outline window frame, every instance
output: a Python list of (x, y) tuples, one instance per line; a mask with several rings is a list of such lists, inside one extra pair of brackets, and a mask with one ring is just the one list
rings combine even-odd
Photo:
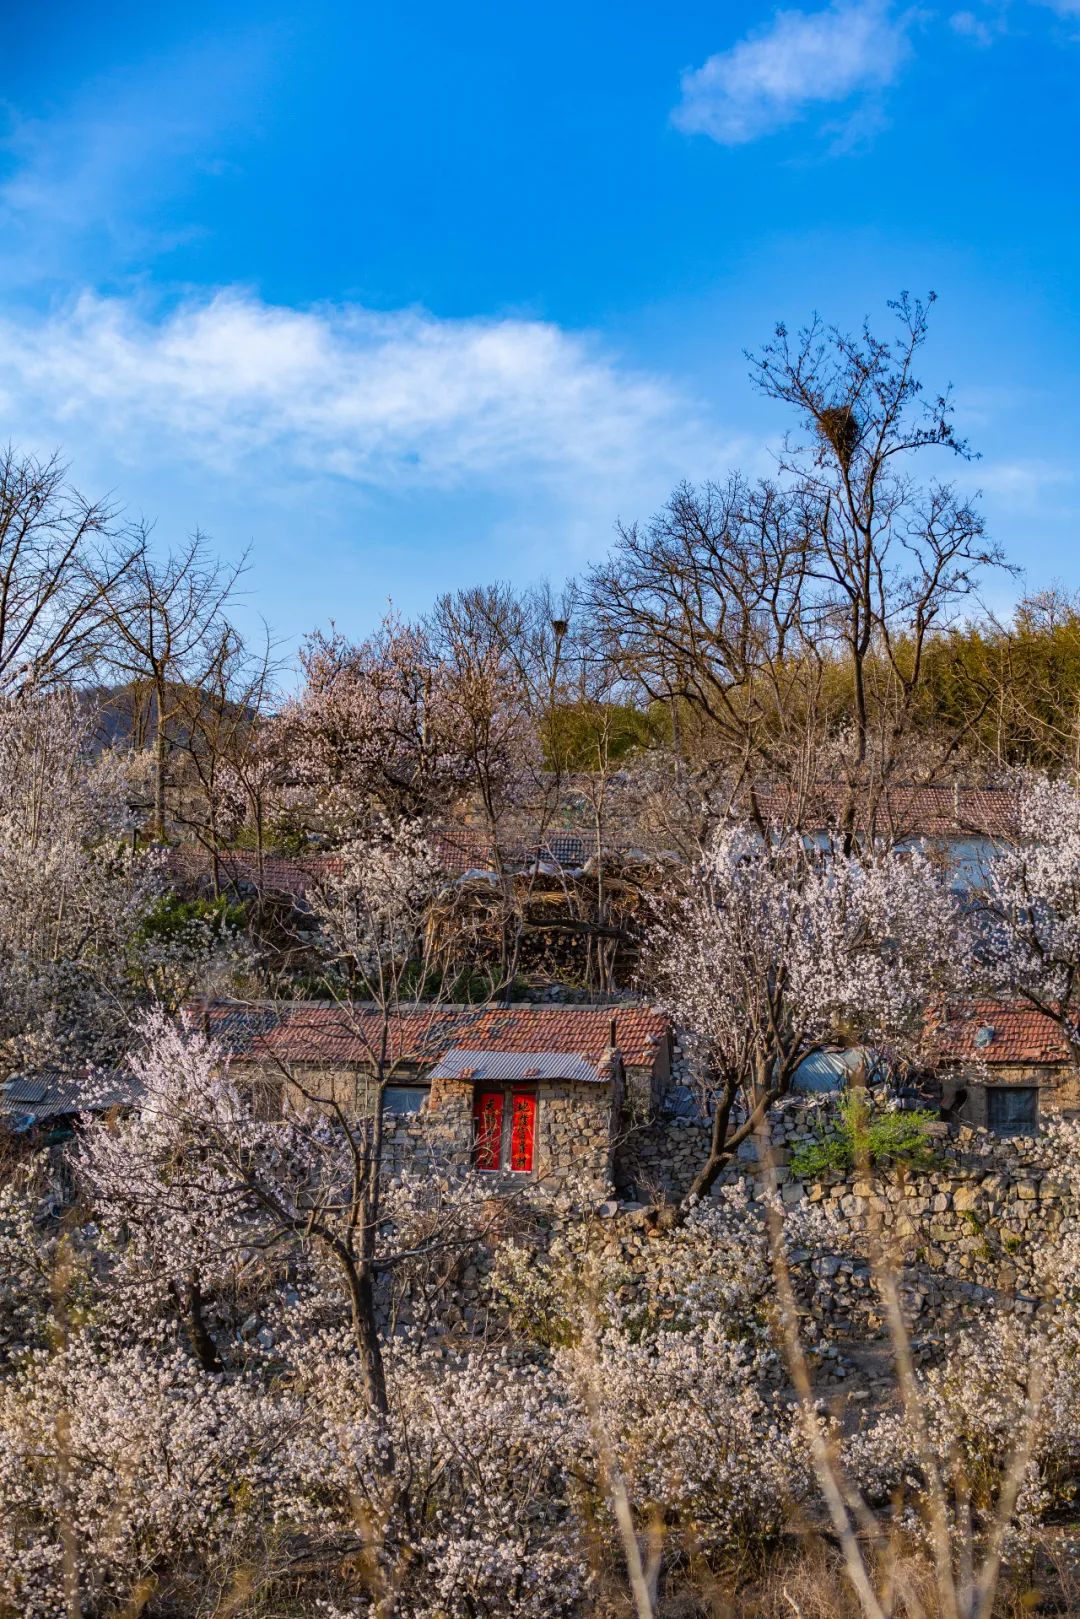
[[(997, 1135), (1033, 1135), (1038, 1133), (1040, 1116), (1039, 1097), (1040, 1088), (1037, 1084), (1017, 1083), (994, 1083), (985, 1085), (985, 1108), (986, 1128)], [(991, 1117), (992, 1109), (992, 1098), (1007, 1093), (1024, 1093), (1032, 1098), (1031, 1121), (1018, 1126), (1005, 1122), (994, 1122)]]
[[(418, 1081), (390, 1081), (383, 1087), (383, 1114), (389, 1118), (411, 1118), (416, 1116), (427, 1107), (430, 1096), (430, 1084), (425, 1084)], [(391, 1105), (390, 1101), (391, 1093), (396, 1093), (399, 1097), (403, 1092), (419, 1098), (417, 1105), (404, 1107)]]

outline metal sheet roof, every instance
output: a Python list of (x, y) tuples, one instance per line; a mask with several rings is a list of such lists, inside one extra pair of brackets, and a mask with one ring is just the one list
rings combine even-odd
[(454, 1047), (450, 1049), (431, 1071), (431, 1078), (490, 1080), (496, 1081), (553, 1080), (603, 1084), (611, 1077), (605, 1063), (599, 1064), (582, 1053), (498, 1051)]
[(846, 1088), (853, 1078), (864, 1074), (869, 1083), (873, 1084), (883, 1077), (878, 1060), (874, 1053), (863, 1047), (817, 1051), (802, 1059), (791, 1078), (791, 1090), (797, 1092), (835, 1091)]
[(30, 1129), (37, 1123), (85, 1112), (104, 1112), (116, 1107), (131, 1106), (140, 1091), (132, 1074), (119, 1070), (100, 1070), (79, 1074), (59, 1069), (50, 1069), (14, 1075), (0, 1085), (0, 1122), (17, 1133)]

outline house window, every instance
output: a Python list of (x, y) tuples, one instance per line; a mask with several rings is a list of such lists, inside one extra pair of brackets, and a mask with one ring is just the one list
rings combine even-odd
[(1038, 1111), (1038, 1091), (1036, 1087), (1016, 1086), (992, 1086), (986, 1090), (987, 1122), (990, 1129), (1005, 1134), (1032, 1134), (1036, 1131)]
[(477, 1090), (474, 1102), (474, 1159), (477, 1169), (486, 1172), (507, 1171), (520, 1174), (531, 1174), (534, 1164), (536, 1111), (537, 1104), (535, 1092), (512, 1090)]
[(384, 1112), (393, 1115), (408, 1115), (420, 1112), (427, 1101), (429, 1091), (427, 1086), (387, 1085), (384, 1091)]

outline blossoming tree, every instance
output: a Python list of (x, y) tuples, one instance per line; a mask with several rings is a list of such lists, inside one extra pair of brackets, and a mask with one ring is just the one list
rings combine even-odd
[(645, 980), (679, 1023), (691, 1030), (698, 1063), (699, 1102), (711, 1125), (710, 1147), (688, 1195), (707, 1194), (743, 1142), (753, 1135), (773, 1104), (787, 1093), (803, 1059), (835, 1041), (911, 1048), (918, 1040), (925, 997), (957, 971), (961, 919), (954, 899), (926, 859), (893, 851), (863, 859), (819, 852), (792, 834), (768, 842), (741, 828), (725, 828), (714, 839), (680, 902), (664, 913), (649, 943)]
[(192, 920), (172, 930), (159, 926), (165, 876), (155, 854), (132, 848), (133, 803), (145, 789), (143, 758), (118, 748), (95, 747), (90, 714), (73, 692), (58, 688), (0, 700), (0, 777), (5, 787), (0, 813), (0, 1046), (11, 1063), (75, 1063), (114, 1058), (127, 1042), (129, 1016), (140, 1003), (181, 998), (227, 967), (237, 941), (231, 932)]
[(1015, 805), (1015, 836), (988, 861), (971, 916), (975, 970), (983, 987), (998, 995), (1020, 997), (1058, 1025), (1075, 1061), (1080, 1062), (1080, 792), (1072, 781), (1029, 775), (1018, 782)]

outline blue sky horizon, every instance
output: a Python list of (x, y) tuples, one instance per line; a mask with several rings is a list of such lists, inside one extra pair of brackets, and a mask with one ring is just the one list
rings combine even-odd
[(264, 615), (288, 644), (330, 618), (352, 636), (369, 630), (387, 605), (420, 612), (438, 591), (489, 579), (558, 581), (607, 551), (618, 519), (646, 518), (678, 480), (768, 472), (784, 413), (752, 392), (745, 359), (781, 320), (887, 325), (886, 300), (904, 289), (939, 294), (922, 371), (929, 385), (954, 384), (959, 425), (982, 459), (951, 472), (981, 497), (990, 532), (1024, 576), (988, 581), (987, 602), (1002, 612), (1023, 588), (1079, 588), (1076, 394), (1080, 0), (974, 0), (938, 9), (854, 0), (822, 6), (549, 4), (542, 13), (514, 4), (277, 4), (31, 7), (16, 0), (0, 20), (6, 75), (0, 99), (0, 433), (28, 451), (61, 450), (86, 494), (113, 493), (129, 514), (154, 518), (162, 547), (201, 527), (227, 557), (253, 547), (247, 611)]

